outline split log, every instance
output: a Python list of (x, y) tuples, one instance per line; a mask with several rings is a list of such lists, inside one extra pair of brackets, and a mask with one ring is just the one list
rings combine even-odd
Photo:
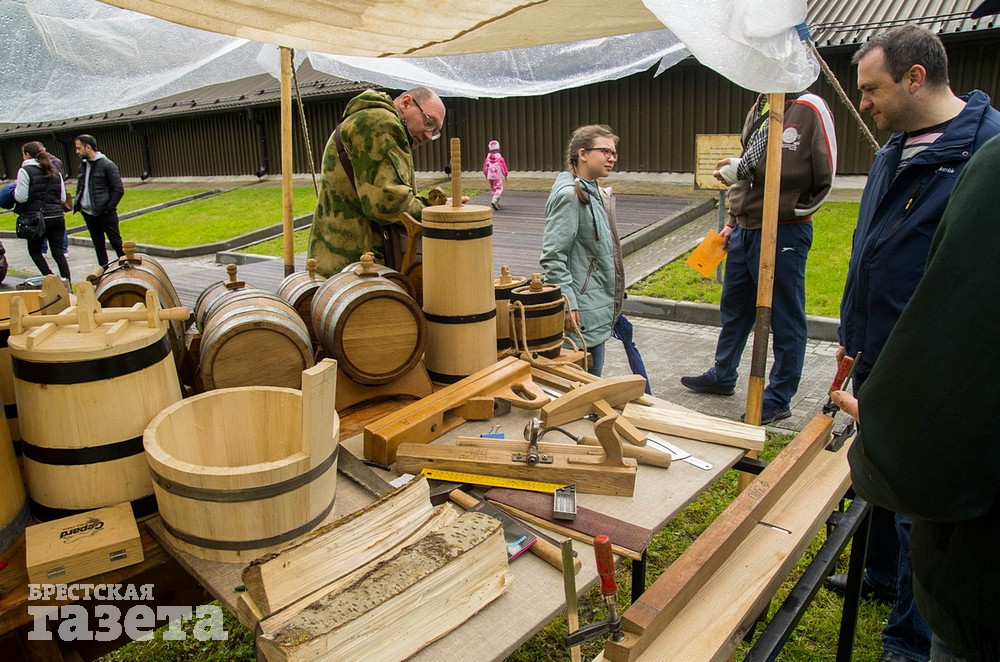
[(403, 660), (454, 629), (502, 594), (511, 582), (502, 530), (498, 520), (480, 513), (471, 512), (461, 515), (455, 523), (402, 550), (397, 556), (373, 566), (355, 584), (328, 594), (305, 609), (277, 633), (260, 635), (256, 640), (261, 659), (273, 661), (326, 660)]

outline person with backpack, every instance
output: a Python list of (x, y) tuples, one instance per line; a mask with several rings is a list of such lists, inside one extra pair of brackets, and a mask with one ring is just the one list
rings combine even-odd
[[(13, 198), (18, 204), (15, 211), (20, 215), (41, 213), (44, 219), (44, 236), (53, 247), (60, 246), (66, 230), (63, 203), (66, 198), (66, 192), (62, 178), (54, 166), (47, 152), (43, 150), (38, 142), (27, 142), (22, 147), (23, 164), (17, 175)], [(42, 236), (27, 237), (28, 254), (43, 276), (53, 272), (41, 252)], [(58, 250), (52, 250), (53, 256), (57, 264), (61, 277), (69, 281), (70, 277), (70, 269), (65, 254)]]
[(508, 168), (505, 160), (500, 151), (500, 143), (496, 140), (491, 140), (488, 144), (489, 151), (483, 163), (483, 171), (486, 178), (490, 185), (492, 194), (491, 205), (494, 210), (500, 210), (499, 201), (504, 189), (504, 182), (508, 175)]

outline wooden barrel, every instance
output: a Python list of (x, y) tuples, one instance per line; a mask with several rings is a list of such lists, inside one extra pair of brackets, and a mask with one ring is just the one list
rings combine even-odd
[(74, 297), (70, 296), (64, 281), (57, 276), (51, 275), (42, 280), (42, 290), (20, 290), (13, 292), (0, 292), (0, 392), (10, 437), (16, 452), (20, 454), (20, 444), (21, 440), (10, 353), (8, 349), (8, 343), (10, 324), (10, 307), (12, 299), (18, 296), (22, 298), (30, 314), (52, 314), (60, 312), (70, 305)]
[(564, 307), (562, 292), (558, 285), (543, 283), (541, 274), (532, 274), (531, 283), (513, 289), (511, 293), (510, 308), (511, 335), (517, 348), (522, 350), (526, 347), (528, 351), (549, 358), (558, 358), (563, 342)]
[(30, 518), (28, 502), (13, 446), (10, 441), (6, 423), (0, 419), (0, 560), (5, 560), (13, 554), (13, 549), (21, 538)]
[(426, 206), (421, 215), (423, 256), (423, 309), (429, 327), (425, 363), (432, 380), (445, 384), (454, 383), (496, 362), (497, 358), (496, 304), (493, 288), (492, 218), (490, 207), (468, 205), (459, 206)]
[(334, 361), (325, 361), (302, 375), (303, 390), (268, 387), (223, 389), (194, 396), (164, 409), (145, 429), (144, 443), (164, 526), (182, 550), (207, 560), (245, 563), (315, 529), (332, 510), (336, 489), (336, 463), (340, 422), (335, 411), (336, 370)]
[[(60, 324), (47, 336), (28, 332), (11, 336), (9, 340), (23, 446), (24, 465), (32, 513), (38, 520), (48, 520), (123, 502), (130, 502), (137, 518), (154, 514), (156, 506), (142, 445), (143, 430), (156, 414), (182, 397), (165, 322), (150, 328), (146, 322), (97, 323), (91, 331), (80, 330), (84, 325)], [(104, 315), (127, 310), (103, 309)]]
[(494, 280), (494, 288), (496, 308), (497, 349), (498, 358), (510, 353), (512, 346), (509, 327), (510, 323), (508, 310), (512, 290), (525, 284), (528, 278), (519, 276), (511, 276), (508, 265), (504, 265), (498, 278)]
[(206, 319), (200, 343), (199, 375), (205, 390), (247, 386), (271, 386), (299, 388), (302, 370), (313, 366), (313, 351), (308, 329), (294, 308), (280, 296), (261, 290), (247, 289), (240, 291), (230, 291), (214, 305)]
[(209, 286), (201, 292), (196, 300), (194, 311), (194, 322), (199, 332), (204, 333), (208, 318), (213, 310), (229, 295), (247, 289), (256, 289), (241, 280), (237, 279), (237, 265), (229, 264), (226, 269), (228, 276), (227, 280), (216, 282)]
[[(166, 271), (158, 261), (147, 255), (135, 252), (136, 248), (135, 242), (127, 240), (124, 244), (125, 256), (101, 271), (87, 277), (94, 285), (98, 300), (105, 308), (115, 307), (128, 308), (137, 303), (144, 303), (147, 290), (151, 290), (157, 293), (161, 306), (165, 308), (177, 307), (181, 305), (179, 296)], [(174, 356), (175, 363), (179, 371), (184, 360), (186, 323), (179, 321), (169, 321), (168, 334)]]
[(357, 383), (372, 385), (385, 384), (403, 376), (417, 365), (423, 355), (427, 339), (427, 325), (419, 307), (411, 296), (393, 282), (380, 275), (370, 253), (365, 253), (361, 265), (353, 271), (336, 274), (324, 283), (313, 299), (312, 314), (314, 326), (327, 355), (337, 359), (343, 372)]
[[(412, 281), (407, 277), (398, 271), (381, 264), (374, 263), (372, 268), (380, 275), (397, 285), (402, 289), (410, 296), (416, 299), (416, 292)], [(341, 272), (353, 272), (362, 266), (362, 262), (359, 261), (351, 264), (344, 268)]]
[(306, 271), (293, 273), (283, 279), (277, 289), (276, 294), (288, 302), (296, 311), (305, 324), (314, 346), (319, 344), (319, 339), (315, 332), (311, 314), (311, 304), (316, 292), (327, 279), (316, 272), (316, 260), (310, 257), (306, 263)]

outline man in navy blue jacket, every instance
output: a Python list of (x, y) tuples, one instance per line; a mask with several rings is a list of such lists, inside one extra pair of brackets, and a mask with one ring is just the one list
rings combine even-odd
[[(864, 189), (841, 307), (840, 348), (837, 359), (862, 353), (855, 366), (855, 390), (861, 390), (889, 335), (923, 275), (930, 245), (957, 178), (976, 149), (1000, 131), (1000, 113), (991, 107), (989, 97), (978, 89), (960, 97), (950, 90), (946, 54), (940, 39), (927, 30), (910, 25), (883, 32), (862, 46), (852, 59), (858, 66), (858, 86), (862, 93), (861, 110), (869, 112), (880, 129), (893, 131), (888, 141), (878, 150)], [(912, 571), (909, 560), (910, 520), (877, 507), (872, 522), (865, 579), (869, 591), (895, 602), (883, 636), (883, 661), (928, 660), (930, 631), (918, 613), (912, 597)], [(828, 579), (830, 588), (842, 588), (843, 576)]]

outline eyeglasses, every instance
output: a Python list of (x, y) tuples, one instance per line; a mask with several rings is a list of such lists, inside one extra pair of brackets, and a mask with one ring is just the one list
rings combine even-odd
[(612, 148), (602, 147), (590, 147), (588, 148), (582, 148), (586, 151), (599, 151), (608, 159), (618, 160), (618, 152)]
[(432, 118), (424, 111), (416, 100), (411, 97), (413, 103), (423, 115), (425, 128), (431, 131), (431, 140), (435, 140), (441, 137), (441, 132)]

